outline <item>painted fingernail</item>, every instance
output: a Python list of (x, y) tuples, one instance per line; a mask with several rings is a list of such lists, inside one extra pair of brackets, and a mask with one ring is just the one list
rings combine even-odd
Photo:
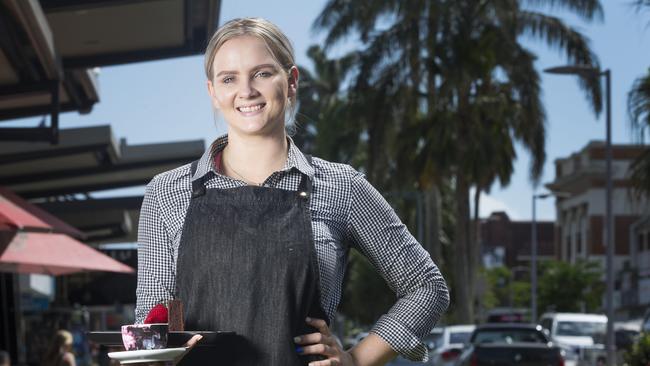
[(301, 353), (303, 352), (303, 348), (299, 346), (297, 346), (296, 349), (296, 353)]
[(301, 342), (300, 341), (300, 339), (302, 338), (298, 337), (294, 337), (294, 339), (293, 339), (295, 343)]
[(305, 317), (307, 318), (305, 319), (307, 322), (311, 322), (313, 320), (309, 317)]

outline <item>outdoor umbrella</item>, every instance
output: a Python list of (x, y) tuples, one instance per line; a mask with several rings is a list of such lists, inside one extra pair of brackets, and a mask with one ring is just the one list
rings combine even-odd
[[(33, 273), (53, 275), (60, 275), (86, 271), (104, 271), (126, 273), (134, 273), (132, 268), (72, 238), (64, 233), (72, 233), (77, 230), (60, 221), (53, 226), (8, 199), (4, 195), (0, 195), (0, 271), (16, 273)], [(33, 206), (32, 212), (42, 209)], [(22, 205), (30, 205), (23, 201)]]

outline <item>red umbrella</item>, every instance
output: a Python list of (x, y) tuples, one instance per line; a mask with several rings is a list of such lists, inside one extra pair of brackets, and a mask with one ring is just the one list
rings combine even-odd
[[(23, 200), (20, 206), (4, 197), (6, 190), (0, 196), (0, 271), (23, 273), (35, 273), (53, 275), (59, 275), (85, 271), (105, 271), (125, 273), (134, 273), (132, 268), (64, 234), (57, 232), (73, 233), (84, 234), (48, 214)], [(26, 208), (31, 207), (30, 211), (39, 213), (40, 218), (29, 212)], [(45, 221), (54, 222), (54, 226)]]
[(18, 273), (36, 273), (52, 275), (61, 275), (85, 271), (103, 271), (127, 273), (133, 273), (134, 269), (74, 239), (62, 234), (27, 232), (16, 232), (9, 242), (6, 249), (2, 250), (2, 240), (0, 236), (0, 271)]

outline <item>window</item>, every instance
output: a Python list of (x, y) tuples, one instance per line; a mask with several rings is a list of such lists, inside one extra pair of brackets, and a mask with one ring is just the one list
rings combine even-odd
[(534, 329), (484, 329), (476, 331), (473, 343), (475, 344), (490, 343), (516, 343), (520, 342), (529, 343), (547, 343), (548, 341), (544, 334)]

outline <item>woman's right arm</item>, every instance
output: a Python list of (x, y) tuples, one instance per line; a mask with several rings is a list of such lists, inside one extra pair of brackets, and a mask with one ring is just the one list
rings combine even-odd
[(136, 294), (137, 298), (135, 314), (136, 323), (142, 323), (152, 307), (159, 303), (172, 299), (175, 287), (175, 267), (173, 255), (173, 250), (158, 199), (158, 186), (155, 177), (147, 186), (140, 214), (138, 233), (138, 273)]

